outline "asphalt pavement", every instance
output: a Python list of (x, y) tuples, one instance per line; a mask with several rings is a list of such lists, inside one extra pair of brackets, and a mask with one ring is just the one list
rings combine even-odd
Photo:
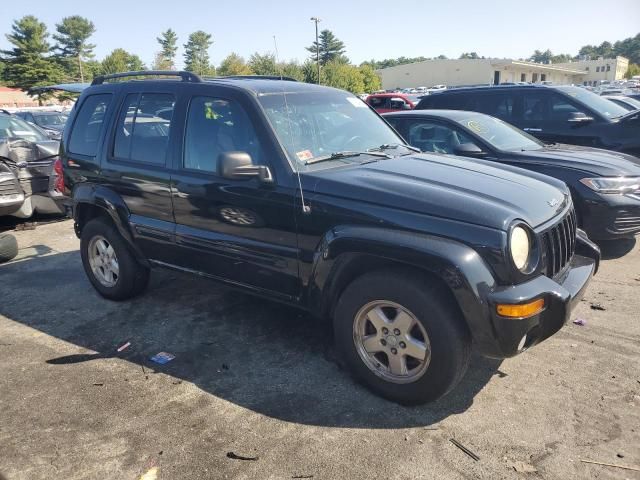
[[(17, 259), (0, 266), (0, 476), (10, 480), (63, 479), (146, 479), (403, 479), (640, 479), (640, 465), (640, 242), (625, 241), (604, 245), (605, 260), (571, 319), (581, 319), (585, 325), (567, 324), (557, 335), (517, 357), (499, 362), (474, 355), (469, 372), (455, 391), (434, 404), (408, 408), (380, 399), (354, 382), (335, 362), (330, 329), (302, 312), (239, 293), (205, 279), (164, 270), (154, 271), (148, 291), (138, 299), (118, 304), (98, 297), (84, 275), (71, 220), (48, 222), (15, 232), (21, 250)], [(176, 357), (162, 366), (149, 358), (162, 351)], [(477, 456), (477, 461), (451, 442), (451, 438)], [(582, 460), (617, 465), (609, 466), (586, 463)]]

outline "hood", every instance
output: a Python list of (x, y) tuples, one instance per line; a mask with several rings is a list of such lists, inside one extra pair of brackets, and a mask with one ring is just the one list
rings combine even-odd
[(524, 152), (511, 152), (515, 157), (529, 160), (538, 164), (548, 164), (583, 171), (588, 174), (606, 177), (611, 176), (640, 176), (640, 159), (631, 155), (613, 151), (572, 145), (556, 144), (546, 146), (540, 150)]
[(523, 170), (502, 165), (498, 167), (489, 162), (472, 160), (461, 157), (425, 154), (415, 154), (372, 163), (327, 169), (303, 174), (310, 179), (313, 193), (372, 203), (502, 230), (506, 230), (513, 220), (521, 219), (534, 228), (554, 217), (567, 206), (570, 196), (563, 183), (548, 177), (549, 183), (522, 175)]

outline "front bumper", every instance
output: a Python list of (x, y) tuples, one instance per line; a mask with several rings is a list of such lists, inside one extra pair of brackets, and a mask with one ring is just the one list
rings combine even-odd
[(585, 201), (580, 211), (584, 230), (588, 232), (591, 239), (603, 240), (632, 237), (640, 233), (640, 194), (632, 194), (628, 195), (600, 195), (600, 201)]
[[(476, 346), (481, 353), (489, 357), (502, 358), (513, 356), (553, 335), (567, 322), (575, 305), (579, 303), (590, 280), (599, 267), (600, 253), (598, 247), (589, 240), (584, 233), (579, 231), (576, 247), (576, 252), (567, 266), (553, 279), (542, 275), (522, 284), (495, 288), (486, 294), (486, 313), (489, 317), (493, 333), (490, 340), (485, 336), (482, 342)], [(539, 313), (527, 318), (506, 318), (497, 314), (496, 308), (497, 304), (525, 304), (541, 298), (545, 300), (545, 308)], [(525, 334), (527, 338), (521, 343)]]

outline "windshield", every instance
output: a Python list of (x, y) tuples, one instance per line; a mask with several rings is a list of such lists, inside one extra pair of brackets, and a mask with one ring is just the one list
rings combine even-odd
[(44, 127), (57, 126), (64, 126), (67, 120), (67, 116), (62, 114), (52, 114), (40, 115), (34, 114), (35, 123), (40, 126)]
[[(382, 145), (404, 144), (403, 140), (361, 100), (347, 92), (328, 90), (286, 94), (274, 93), (258, 96), (260, 101), (277, 136), (286, 150), (292, 166), (297, 170), (305, 169), (305, 163), (312, 163), (313, 159), (339, 152), (352, 151), (365, 152), (370, 149), (377, 149)], [(363, 157), (335, 158), (340, 162), (351, 162), (362, 161)], [(330, 162), (319, 165), (331, 166)]]
[(15, 137), (23, 138), (28, 140), (39, 141), (48, 140), (48, 137), (37, 128), (22, 120), (16, 117), (0, 115), (0, 140)]
[(640, 101), (633, 98), (627, 97), (622, 98), (615, 98), (609, 99), (616, 103), (624, 108), (629, 111), (640, 110)]
[(627, 110), (613, 102), (594, 93), (582, 88), (569, 86), (564, 86), (555, 88), (569, 95), (575, 99), (601, 115), (608, 118), (614, 118), (622, 116), (628, 113)]
[(501, 120), (487, 115), (475, 114), (458, 121), (462, 126), (480, 137), (494, 148), (500, 150), (516, 151), (537, 150), (541, 149), (543, 145), (540, 141)]

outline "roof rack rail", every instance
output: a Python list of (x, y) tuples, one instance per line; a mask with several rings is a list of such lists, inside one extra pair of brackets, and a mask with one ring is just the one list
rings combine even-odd
[(281, 80), (297, 82), (295, 78), (285, 76), (273, 75), (230, 75), (228, 76), (224, 76), (212, 77), (212, 79), (245, 79), (262, 80), (260, 79), (267, 80)]
[(139, 76), (172, 76), (181, 77), (182, 81), (187, 82), (198, 83), (202, 81), (200, 77), (192, 72), (182, 71), (176, 71), (151, 70), (147, 71), (132, 71), (98, 76), (93, 79), (91, 85), (99, 85), (103, 84), (105, 80), (120, 78)]

